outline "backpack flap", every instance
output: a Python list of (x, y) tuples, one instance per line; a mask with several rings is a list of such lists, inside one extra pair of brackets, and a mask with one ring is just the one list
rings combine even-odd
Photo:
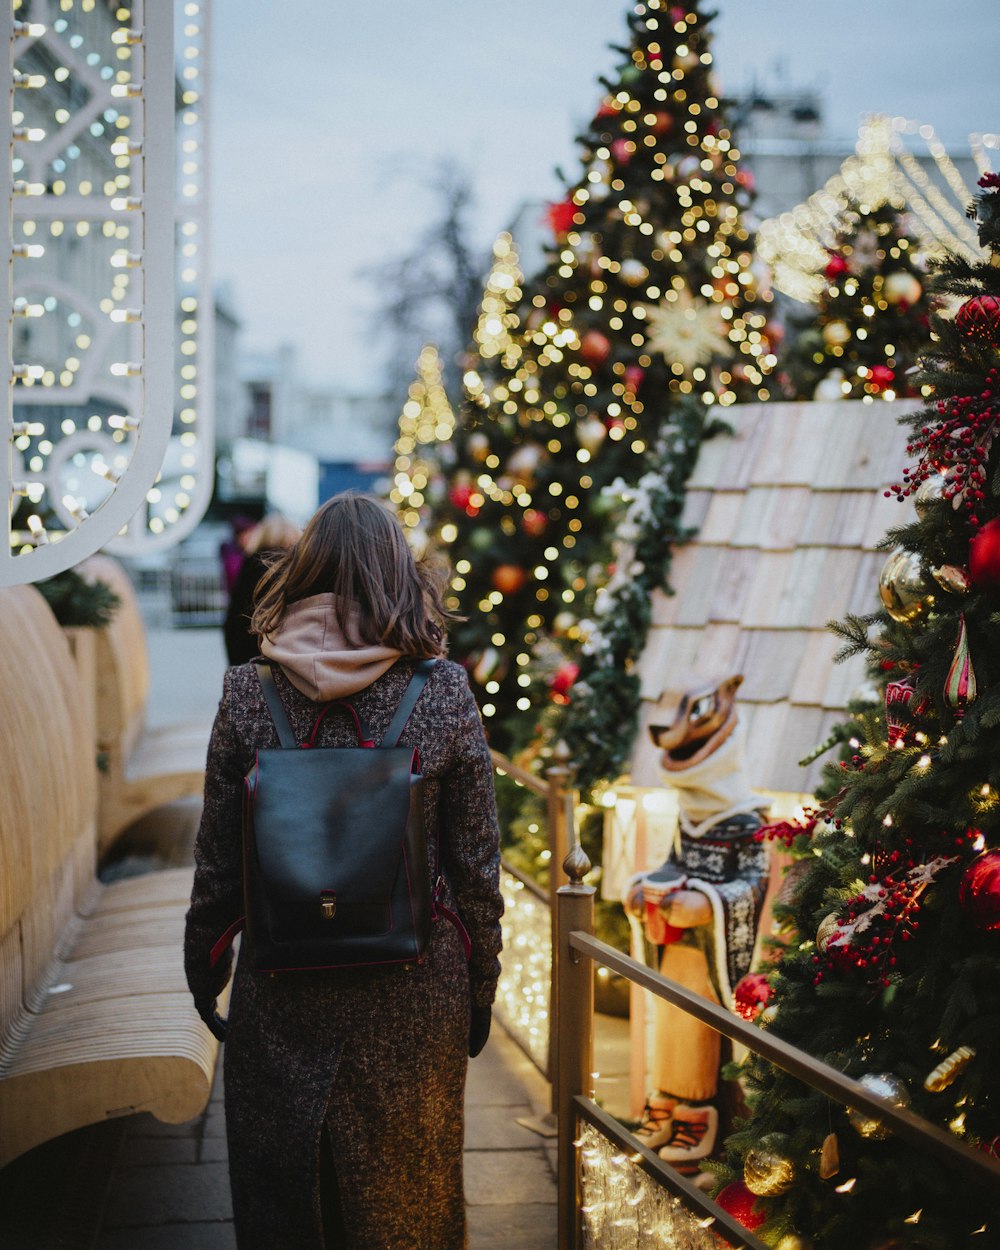
[(420, 956), (430, 933), (426, 840), (423, 824), (422, 779), (412, 772), (415, 753), (408, 747), (374, 749), (326, 748), (290, 751), (279, 748), (259, 751), (255, 772), (248, 779), (248, 826), (245, 841), (248, 932), (257, 968), (280, 970), (413, 960)]

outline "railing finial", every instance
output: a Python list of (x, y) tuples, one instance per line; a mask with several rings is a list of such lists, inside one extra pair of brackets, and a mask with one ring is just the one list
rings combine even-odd
[(585, 876), (591, 871), (592, 865), (589, 858), (581, 846), (577, 842), (570, 849), (563, 861), (563, 868), (572, 886), (580, 885)]

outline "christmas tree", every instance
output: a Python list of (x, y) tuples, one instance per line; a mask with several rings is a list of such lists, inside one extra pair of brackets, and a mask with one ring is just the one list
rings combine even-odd
[[(848, 653), (864, 652), (888, 673), (883, 712), (862, 716), (865, 734), (842, 768), (838, 793), (802, 827), (777, 831), (809, 849), (779, 914), (789, 943), (754, 1011), (769, 1030), (990, 1156), (1000, 1156), (1000, 764), (996, 746), (1000, 707), (1000, 372), (1000, 175), (986, 175), (975, 206), (989, 259), (975, 264), (951, 255), (941, 265), (935, 282), (942, 295), (965, 299), (953, 319), (933, 315), (934, 343), (920, 382), (930, 388), (928, 406), (910, 419), (912, 457), (895, 493), (916, 505), (916, 516), (889, 535), (894, 544), (879, 581), (884, 612), (838, 625)], [(729, 1141), (723, 1202), (738, 1201), (748, 1188), (761, 1196), (752, 1217), (765, 1241), (828, 1250), (889, 1247), (947, 1250), (993, 1244), (1000, 1236), (1000, 1185), (964, 1180), (860, 1111), (845, 1111), (761, 1060), (751, 1058), (742, 1069), (752, 1105), (750, 1119)]]
[(796, 339), (784, 362), (795, 394), (805, 399), (888, 398), (915, 396), (916, 361), (929, 344), (929, 308), (921, 242), (909, 229), (901, 205), (890, 200), (874, 207), (851, 200), (842, 213), (823, 273), (825, 286), (814, 315), (798, 327)]
[(438, 447), (453, 437), (455, 418), (444, 389), (439, 353), (434, 345), (425, 345), (418, 356), (416, 380), (408, 387), (408, 395), (398, 422), (398, 435), (394, 448), (395, 457), (390, 499), (413, 546), (421, 549), (427, 542), (422, 526), (430, 512), (433, 490), (441, 476)]
[[(467, 662), (493, 744), (508, 752), (535, 732), (540, 711), (597, 696), (587, 670), (592, 660), (606, 670), (610, 655), (598, 645), (583, 655), (597, 590), (615, 576), (614, 561), (623, 553), (633, 567), (644, 558), (613, 550), (615, 522), (640, 513), (659, 527), (643, 571), (642, 595), (664, 578), (689, 472), (702, 440), (718, 426), (714, 414), (740, 398), (766, 398), (771, 366), (764, 304), (751, 271), (752, 243), (741, 213), (750, 204), (750, 192), (712, 80), (709, 21), (696, 4), (684, 8), (648, 0), (629, 9), (629, 39), (616, 80), (602, 80), (606, 94), (583, 136), (580, 175), (548, 215), (555, 242), (543, 271), (511, 308), (511, 336), (503, 354), (493, 356), (486, 379), (476, 374), (438, 532), (457, 569), (450, 606), (469, 619), (453, 636), (453, 653)], [(624, 667), (639, 654), (645, 635), (638, 598), (629, 624), (627, 656), (615, 648), (616, 674), (601, 690), (612, 698), (595, 712), (602, 740), (629, 746), (638, 695)], [(657, 498), (649, 473), (669, 480), (666, 498)], [(591, 781), (611, 764), (594, 760), (583, 776)], [(572, 685), (579, 666), (588, 680)]]

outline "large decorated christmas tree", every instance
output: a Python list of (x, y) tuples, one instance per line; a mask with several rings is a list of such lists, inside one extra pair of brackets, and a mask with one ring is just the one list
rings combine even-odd
[[(933, 388), (927, 406), (911, 419), (910, 462), (895, 491), (907, 507), (879, 582), (884, 612), (839, 626), (849, 651), (865, 651), (888, 675), (882, 712), (861, 718), (866, 730), (841, 770), (841, 786), (817, 817), (791, 832), (808, 852), (780, 909), (787, 949), (769, 978), (771, 995), (759, 1019), (771, 1032), (815, 1054), (897, 1107), (907, 1107), (976, 1150), (1000, 1157), (1000, 699), (1000, 246), (1000, 175), (987, 175), (976, 205), (987, 259), (975, 265), (951, 255), (938, 270), (942, 295), (963, 301), (954, 316), (934, 315), (935, 343), (921, 382)], [(1000, 1184), (954, 1172), (893, 1134), (873, 1116), (843, 1109), (762, 1061), (751, 1058), (742, 1070), (752, 1103), (749, 1121), (728, 1141), (728, 1175), (719, 1200), (740, 1210), (769, 1244), (832, 1250), (950, 1250), (994, 1244), (1000, 1239)]]
[[(582, 728), (572, 741), (585, 782), (614, 769), (629, 746), (638, 700), (628, 667), (642, 649), (650, 586), (662, 582), (678, 527), (687, 476), (703, 439), (719, 425), (715, 417), (739, 398), (767, 398), (767, 374), (774, 362), (766, 334), (766, 305), (751, 270), (752, 241), (743, 215), (751, 196), (713, 81), (709, 21), (696, 3), (683, 7), (647, 0), (629, 8), (629, 43), (585, 134), (579, 176), (548, 214), (554, 242), (544, 269), (508, 307), (505, 348), (472, 371), (472, 393), (454, 442), (455, 463), (437, 530), (457, 569), (451, 604), (468, 622), (453, 634), (453, 654), (467, 662), (493, 743), (509, 751), (535, 733), (542, 709), (576, 707), (598, 698), (599, 735)], [(625, 642), (609, 653), (594, 617), (597, 591), (611, 604), (626, 575), (635, 594)], [(631, 538), (615, 543), (617, 525), (623, 521)], [(616, 761), (603, 756), (607, 742), (615, 743)]]
[(805, 323), (799, 322), (795, 340), (783, 362), (796, 395), (805, 399), (877, 398), (890, 399), (916, 395), (916, 362), (929, 343), (930, 306), (926, 290), (925, 261), (921, 242), (909, 226), (901, 204), (890, 199), (874, 207), (851, 199), (841, 214), (823, 273), (824, 287), (817, 305)]

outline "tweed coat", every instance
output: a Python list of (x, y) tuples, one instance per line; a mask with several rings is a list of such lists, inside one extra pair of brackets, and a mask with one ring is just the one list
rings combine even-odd
[[(460, 913), (473, 946), (469, 963), (456, 929), (444, 919), (434, 924), (426, 959), (419, 965), (274, 974), (254, 972), (245, 956), (236, 960), (224, 1057), (227, 1134), (237, 1240), (240, 1250), (332, 1250), (324, 1240), (320, 1212), (320, 1141), (328, 1131), (345, 1232), (344, 1250), (462, 1250), (466, 1243), (463, 1180), (463, 1103), (471, 1003), (487, 1006), (495, 997), (500, 943), (499, 842), (490, 758), (476, 706), (463, 668), (444, 659), (436, 664), (400, 740), (420, 753), (431, 867), (439, 846), (446, 905)], [(219, 994), (229, 977), (228, 957), (211, 967), (212, 946), (243, 913), (241, 837), (242, 782), (259, 749), (278, 745), (255, 669), (250, 663), (228, 670), (208, 752), (204, 812), (195, 848), (196, 871), (185, 937), (185, 965), (190, 989), (197, 1000)], [(404, 658), (351, 699), (379, 742), (413, 672), (414, 663)], [(275, 665), (275, 682), (299, 741), (305, 737), (320, 707), (298, 691)], [(319, 737), (321, 745), (355, 745), (349, 716), (327, 715)]]

